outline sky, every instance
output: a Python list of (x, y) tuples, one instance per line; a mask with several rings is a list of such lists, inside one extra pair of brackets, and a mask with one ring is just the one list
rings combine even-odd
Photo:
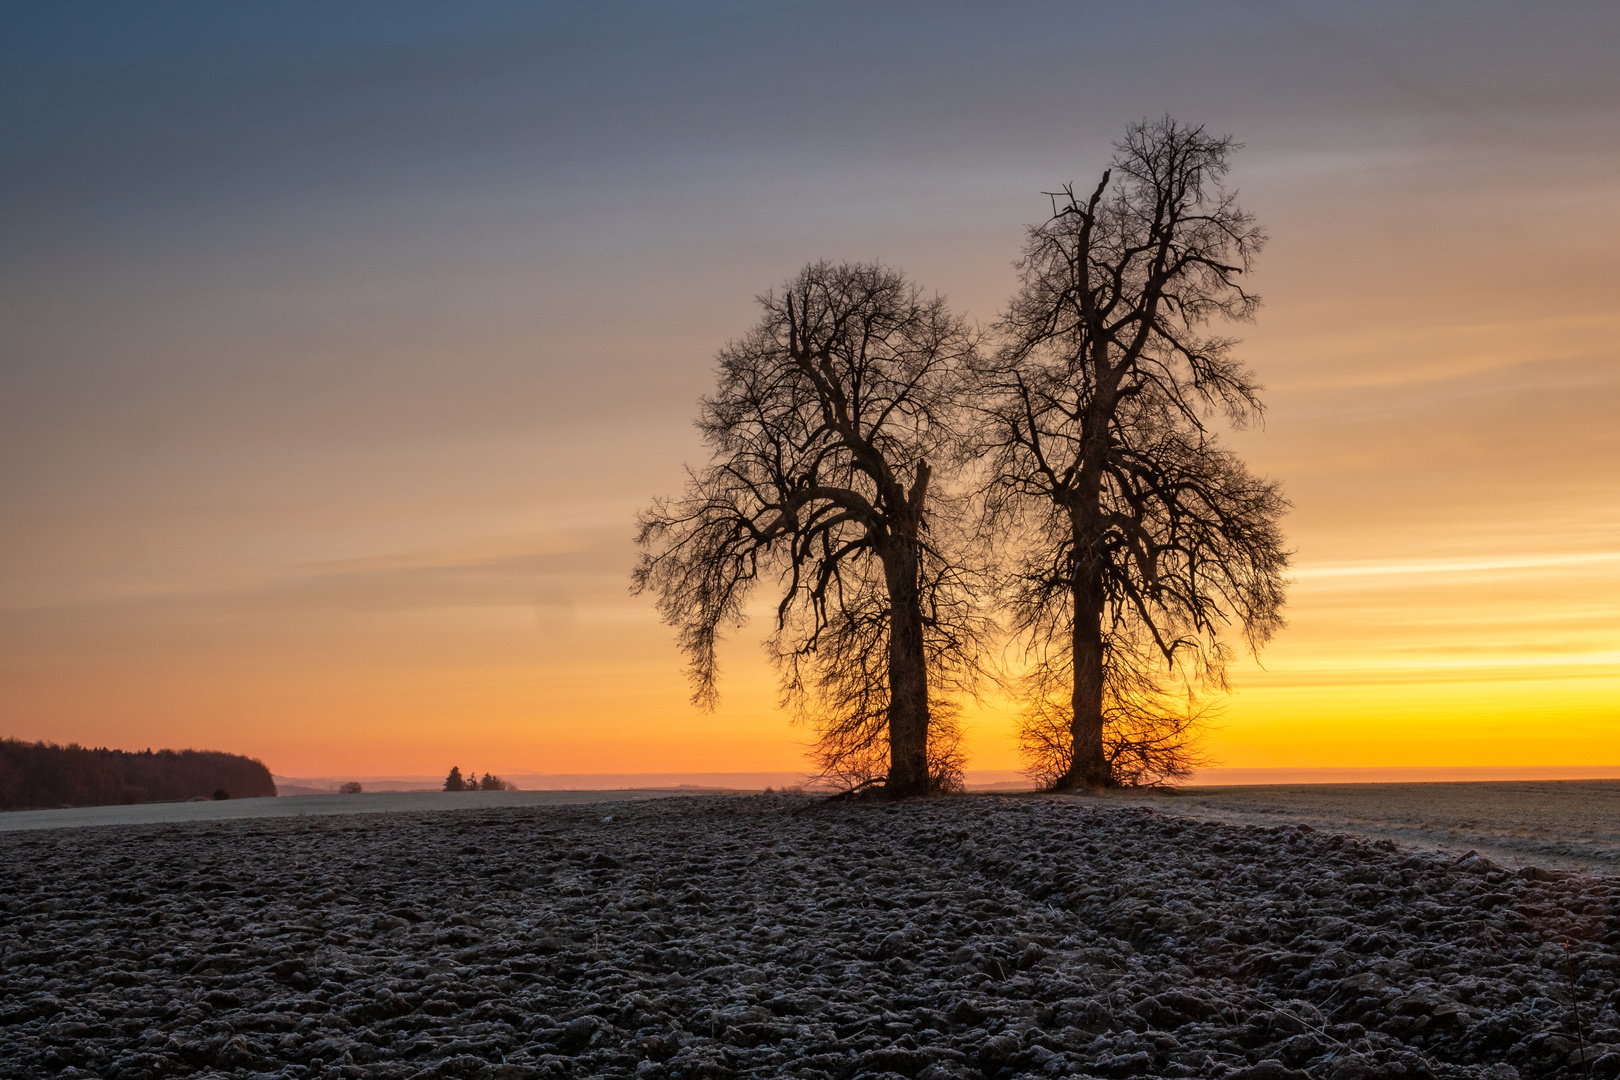
[[(1266, 302), (1240, 350), (1266, 387), (1267, 422), (1230, 438), (1256, 471), (1283, 481), (1295, 567), (1286, 628), (1258, 659), (1242, 660), (1205, 752), (1230, 768), (1620, 765), (1620, 64), (1620, 8), (1610, 3), (685, 3), (13, 3), (0, 10), (0, 735), (120, 747), (201, 746), (253, 754), (283, 775), (435, 774), (454, 762), (523, 773), (798, 770), (811, 734), (780, 712), (755, 625), (726, 644), (722, 707), (710, 715), (692, 708), (671, 633), (628, 587), (635, 514), (704, 457), (691, 423), (720, 347), (756, 321), (755, 297), (812, 260), (885, 260), (987, 324), (1009, 296), (1022, 235), (1059, 184), (1094, 182), (1127, 122), (1168, 113), (1242, 141), (1230, 180), (1273, 237), (1252, 282)], [(990, 699), (968, 711), (970, 768), (1019, 766), (1007, 703)]]

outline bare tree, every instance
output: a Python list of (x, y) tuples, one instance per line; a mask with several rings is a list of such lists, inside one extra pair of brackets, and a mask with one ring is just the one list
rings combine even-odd
[[(1094, 191), (1083, 197), (1069, 187), (1053, 197), (1053, 216), (1028, 232), (1018, 290), (998, 328), (1005, 344), (978, 372), (985, 419), (975, 432), (974, 449), (985, 465), (988, 529), (1009, 540), (1005, 594), (1029, 661), (1025, 746), (1033, 771), (1058, 788), (1152, 781), (1184, 774), (1194, 762), (1187, 739), (1200, 717), (1195, 691), (1224, 687), (1231, 629), (1255, 650), (1280, 626), (1287, 557), (1278, 523), (1287, 506), (1274, 482), (1255, 477), (1218, 442), (1206, 423), (1218, 412), (1240, 427), (1263, 413), (1254, 377), (1232, 356), (1233, 340), (1206, 332), (1211, 320), (1250, 320), (1260, 300), (1238, 283), (1266, 238), (1223, 185), (1234, 143), (1166, 118), (1132, 125)], [(1175, 706), (1171, 687), (1186, 692)]]
[(636, 591), (651, 590), (689, 658), (695, 703), (711, 708), (717, 698), (716, 646), (722, 627), (742, 625), (749, 594), (762, 576), (770, 580), (777, 605), (770, 648), (782, 677), (785, 699), (816, 723), (825, 770), (852, 781), (884, 776), (884, 792), (893, 797), (917, 796), (950, 781), (949, 755), (930, 754), (930, 732), (944, 719), (930, 693), (953, 689), (971, 677), (982, 639), (970, 577), (951, 550), (948, 527), (932, 509), (944, 498), (931, 463), (947, 456), (962, 372), (973, 351), (972, 337), (942, 299), (926, 297), (900, 274), (876, 264), (810, 265), (779, 292), (760, 297), (763, 316), (756, 329), (719, 352), (719, 388), (701, 403), (699, 427), (713, 455), (710, 464), (690, 476), (684, 497), (659, 501), (640, 520), (641, 561), (634, 575)]

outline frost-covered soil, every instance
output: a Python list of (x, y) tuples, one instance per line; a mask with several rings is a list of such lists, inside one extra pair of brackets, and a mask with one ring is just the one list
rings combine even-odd
[(1612, 873), (1620, 868), (1620, 780), (1564, 781), (1526, 781), (1265, 785), (1120, 792), (1109, 797), (1119, 801), (1148, 804), (1176, 814), (1232, 824), (1309, 824), (1317, 828), (1391, 839), (1402, 845), (1461, 852), (1473, 849), (1514, 869), (1526, 864)]
[(1591, 1076), (1620, 1075), (1620, 967), (1611, 878), (1504, 869), (1477, 857), (1414, 855), (1388, 844), (1291, 827), (1264, 829), (1199, 822), (1097, 800), (966, 797), (887, 807), (770, 796), (74, 830), (0, 836), (7, 874), (0, 888), (0, 1075), (129, 1078), (223, 1074), (301, 1077), (789, 1076), (826, 1077), (1192, 1076), (1263, 1080), (1583, 1075), (1577, 1002)]

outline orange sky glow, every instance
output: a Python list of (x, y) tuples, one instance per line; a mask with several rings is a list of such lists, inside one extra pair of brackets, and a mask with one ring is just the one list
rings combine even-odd
[[(1012, 5), (999, 20), (953, 7), (912, 38), (900, 13), (871, 17), (872, 53), (843, 56), (831, 102), (801, 103), (817, 72), (738, 58), (777, 32), (811, 34), (799, 9), (636, 15), (509, 28), (490, 17), (380, 37), (350, 25), (307, 40), (228, 22), (167, 46), (41, 22), (3, 87), (33, 118), (9, 120), (0, 260), (0, 735), (119, 747), (200, 746), (254, 754), (283, 776), (439, 774), (453, 762), (510, 773), (800, 770), (810, 733), (783, 715), (756, 633), (728, 641), (719, 711), (693, 709), (671, 633), (629, 588), (634, 513), (702, 458), (691, 422), (716, 349), (754, 321), (753, 297), (812, 259), (884, 259), (987, 322), (1010, 291), (1022, 226), (1042, 216), (1044, 189), (1095, 177), (1126, 121), (1167, 110), (1245, 141), (1231, 179), (1273, 236), (1254, 284), (1266, 300), (1241, 349), (1267, 388), (1265, 427), (1229, 436), (1257, 471), (1283, 480), (1296, 567), (1285, 629), (1256, 661), (1244, 658), (1205, 751), (1224, 767), (1620, 765), (1620, 75), (1611, 63), (1620, 23), (1605, 5), (1564, 5), (1555, 20), (1506, 7), (1438, 6), (1422, 20), (1395, 4), (1299, 17), (1178, 26), (1189, 67), (1148, 91), (1124, 85), (1122, 61), (1041, 31), (1073, 8)], [(970, 769), (1018, 768), (1011, 708), (992, 696), (967, 711)], [(1144, 16), (1110, 15), (1109, 42), (1129, 44), (1161, 31)]]

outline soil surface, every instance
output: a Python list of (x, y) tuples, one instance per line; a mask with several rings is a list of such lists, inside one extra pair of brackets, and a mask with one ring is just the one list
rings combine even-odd
[(1504, 867), (1480, 857), (1405, 852), (1391, 842), (1290, 827), (1261, 828), (1190, 820), (1107, 799), (961, 797), (882, 807), (782, 795), (135, 826), (0, 834), (0, 1074), (128, 1080), (197, 1075), (388, 1078), (668, 1077), (951, 1078), (1199, 1076), (1235, 1080), (1612, 1077), (1620, 1073), (1620, 924), (1612, 913), (1620, 884), (1600, 876)]
[(1152, 805), (1168, 812), (1234, 824), (1308, 824), (1317, 828), (1391, 839), (1409, 847), (1449, 850), (1459, 854), (1473, 849), (1511, 867), (1535, 865), (1613, 872), (1620, 869), (1620, 780), (1316, 784), (1197, 788), (1113, 795), (1108, 797), (1138, 805)]

